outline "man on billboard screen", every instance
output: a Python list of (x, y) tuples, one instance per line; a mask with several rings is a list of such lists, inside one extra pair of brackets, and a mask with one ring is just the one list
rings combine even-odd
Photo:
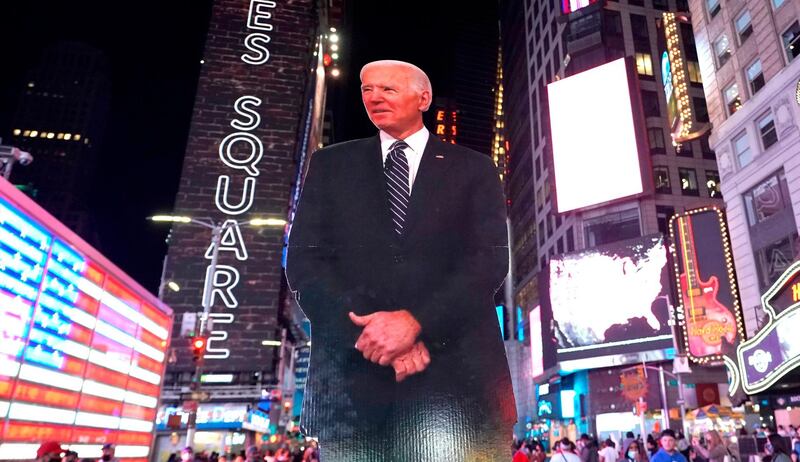
[(491, 461), (506, 457), (515, 408), (508, 367), (497, 324), (493, 296), (508, 271), (508, 251), (504, 196), (492, 159), (465, 148), (438, 140), (423, 126), (422, 115), (431, 105), (431, 84), (424, 72), (412, 64), (396, 61), (378, 61), (367, 64), (361, 71), (362, 99), (370, 119), (381, 132), (376, 136), (331, 146), (314, 153), (291, 232), (286, 273), (297, 300), (312, 323), (312, 349), (302, 425), (309, 436), (319, 437), (322, 461), (435, 460)]

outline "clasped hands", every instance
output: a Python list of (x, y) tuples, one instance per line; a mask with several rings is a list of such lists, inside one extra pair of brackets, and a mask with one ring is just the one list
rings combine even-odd
[(425, 345), (422, 341), (417, 340), (422, 327), (408, 310), (398, 310), (396, 311), (378, 311), (361, 317), (350, 311), (349, 316), (352, 322), (363, 329), (361, 334), (357, 340), (355, 346), (368, 361), (384, 366), (391, 366), (395, 371), (395, 378), (398, 383), (412, 375), (424, 371), (430, 363), (430, 355)]

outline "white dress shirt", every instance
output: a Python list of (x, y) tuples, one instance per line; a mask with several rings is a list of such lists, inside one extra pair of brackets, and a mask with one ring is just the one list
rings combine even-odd
[[(417, 174), (423, 153), (431, 133), (424, 127), (403, 140), (409, 147), (403, 150), (406, 156), (409, 167), (409, 191), (413, 190), (413, 184)], [(390, 148), (397, 140), (382, 130), (380, 130), (380, 136), (382, 156), (384, 165)]]

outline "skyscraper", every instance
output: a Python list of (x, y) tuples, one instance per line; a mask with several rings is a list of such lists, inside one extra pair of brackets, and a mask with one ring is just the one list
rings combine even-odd
[(30, 166), (14, 168), (11, 180), (21, 187), (41, 205), (77, 233), (91, 242), (96, 240), (90, 221), (87, 204), (98, 159), (99, 151), (110, 108), (110, 88), (108, 62), (101, 52), (85, 44), (74, 42), (62, 42), (45, 49), (38, 65), (28, 72), (12, 122), (12, 136), (10, 143), (31, 153), (35, 160)]

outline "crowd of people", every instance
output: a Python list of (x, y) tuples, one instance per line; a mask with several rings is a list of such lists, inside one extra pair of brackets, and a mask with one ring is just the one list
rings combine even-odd
[(115, 455), (115, 446), (112, 444), (106, 444), (102, 446), (100, 458), (80, 458), (77, 452), (65, 448), (59, 443), (55, 441), (48, 441), (41, 444), (37, 450), (35, 462), (119, 462), (119, 460)]
[[(601, 442), (584, 434), (574, 443), (566, 437), (556, 442), (549, 457), (540, 441), (524, 440), (515, 445), (512, 462), (741, 462), (737, 446), (727, 444), (716, 430), (704, 431), (702, 439), (696, 435), (688, 439), (682, 433), (667, 429), (657, 435), (652, 434), (643, 439), (629, 432), (619, 444), (609, 438)], [(766, 429), (757, 435), (766, 437), (763, 452), (760, 456), (762, 462), (800, 462), (800, 429), (779, 427), (777, 432)], [(746, 436), (746, 432), (739, 435)]]
[(315, 441), (310, 441), (308, 445), (304, 445), (293, 448), (288, 445), (284, 445), (276, 449), (269, 449), (263, 450), (257, 446), (249, 446), (246, 451), (242, 451), (238, 454), (222, 454), (215, 452), (209, 453), (205, 451), (195, 453), (192, 447), (186, 447), (178, 453), (170, 455), (168, 462), (319, 462), (319, 450)]

